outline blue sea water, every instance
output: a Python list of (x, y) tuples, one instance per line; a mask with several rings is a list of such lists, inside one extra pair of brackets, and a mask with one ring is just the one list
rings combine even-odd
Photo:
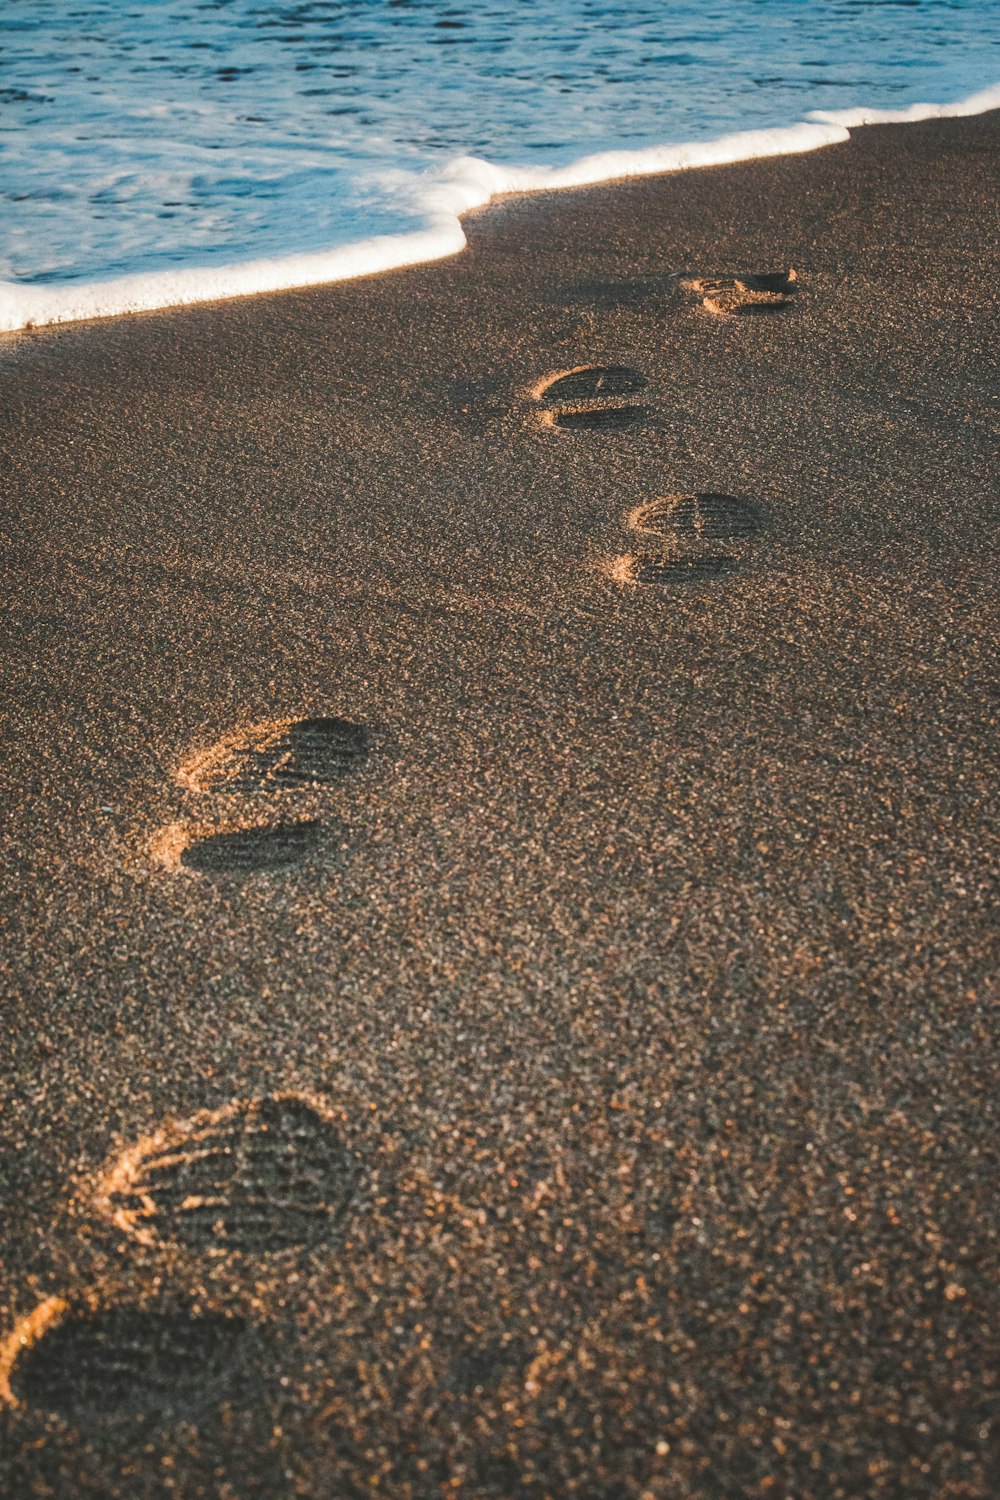
[(217, 268), (323, 252), (426, 228), (441, 180), (458, 180), (468, 160), (552, 171), (599, 152), (615, 152), (607, 176), (628, 168), (627, 155), (668, 143), (711, 141), (729, 133), (791, 127), (815, 110), (902, 109), (924, 100), (944, 104), (1000, 81), (1000, 30), (996, 0), (581, 0), (117, 0), (5, 0), (0, 10), (0, 280), (11, 289), (82, 285), (137, 274)]

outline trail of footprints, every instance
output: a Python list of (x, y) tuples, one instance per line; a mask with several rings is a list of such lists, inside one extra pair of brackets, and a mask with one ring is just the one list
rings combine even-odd
[[(166, 1247), (208, 1257), (266, 1257), (334, 1247), (363, 1175), (337, 1118), (319, 1101), (288, 1093), (245, 1101), (169, 1124), (121, 1154), (104, 1175), (92, 1200), (100, 1215), (145, 1247)], [(69, 1415), (169, 1413), (221, 1398), (233, 1389), (241, 1371), (259, 1361), (267, 1343), (258, 1327), (238, 1317), (180, 1306), (148, 1308), (85, 1297), (73, 1303), (50, 1297), (23, 1320), (0, 1347), (0, 1405), (26, 1404)], [(370, 752), (369, 730), (339, 717), (272, 721), (235, 732), (187, 759), (176, 778), (191, 797), (264, 798), (272, 807), (299, 790), (333, 787), (363, 766)], [(263, 821), (220, 827), (195, 823), (170, 826), (153, 845), (160, 861), (211, 876), (278, 872), (301, 861), (319, 848), (321, 829), (318, 818), (294, 820), (265, 815)]]
[[(754, 501), (717, 492), (666, 495), (630, 511), (624, 523), (643, 540), (645, 550), (613, 558), (607, 572), (618, 583), (660, 586), (708, 585), (738, 573), (752, 554), (752, 544), (766, 528), (763, 508)], [(647, 386), (642, 372), (625, 365), (582, 366), (548, 375), (530, 390), (543, 424), (565, 430), (617, 430), (643, 422), (648, 410), (631, 399)], [(680, 284), (710, 313), (727, 316), (777, 312), (789, 307), (798, 273), (793, 271), (713, 278), (686, 278)]]
[[(337, 1118), (319, 1101), (291, 1093), (240, 1102), (166, 1126), (122, 1153), (104, 1174), (93, 1197), (96, 1211), (141, 1245), (170, 1247), (205, 1257), (266, 1258), (334, 1246), (364, 1177)], [(26, 1405), (70, 1415), (174, 1413), (220, 1399), (238, 1387), (241, 1374), (259, 1362), (267, 1341), (259, 1327), (238, 1316), (170, 1303), (150, 1309), (89, 1296), (72, 1303), (52, 1296), (41, 1303), (0, 1344), (0, 1405)], [(334, 786), (363, 767), (371, 748), (368, 729), (343, 718), (323, 717), (262, 722), (227, 736), (184, 762), (176, 779), (191, 798), (267, 799), (270, 812), (261, 820), (171, 825), (154, 846), (160, 862), (211, 877), (282, 871), (305, 860), (321, 846), (319, 818), (293, 819), (276, 813), (296, 791)], [(611, 573), (619, 582), (649, 585), (711, 584), (738, 571), (767, 524), (762, 506), (745, 498), (709, 492), (663, 496), (630, 511), (624, 523), (643, 543), (644, 550), (615, 558)], [(646, 386), (645, 376), (627, 365), (582, 366), (547, 377), (531, 391), (544, 424), (566, 431), (615, 431), (643, 422), (648, 411), (634, 399)], [(688, 280), (684, 284), (707, 311), (724, 317), (786, 308), (796, 279), (795, 271), (773, 275)]]

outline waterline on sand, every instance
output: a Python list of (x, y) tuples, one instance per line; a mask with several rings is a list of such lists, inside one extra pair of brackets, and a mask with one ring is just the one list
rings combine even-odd
[(496, 165), (475, 157), (461, 157), (422, 174), (385, 174), (385, 185), (411, 200), (425, 218), (422, 229), (374, 236), (326, 251), (264, 258), (228, 265), (180, 267), (75, 283), (37, 284), (0, 283), (0, 332), (66, 322), (107, 317), (339, 281), (442, 258), (462, 251), (466, 242), (459, 217), (503, 194), (573, 188), (611, 180), (811, 151), (847, 140), (851, 127), (876, 123), (906, 123), (935, 118), (962, 117), (1000, 107), (1000, 83), (951, 104), (916, 104), (900, 110), (858, 109), (810, 112), (808, 120), (788, 127), (729, 133), (710, 141), (672, 144), (638, 150), (613, 150), (585, 156), (565, 167)]

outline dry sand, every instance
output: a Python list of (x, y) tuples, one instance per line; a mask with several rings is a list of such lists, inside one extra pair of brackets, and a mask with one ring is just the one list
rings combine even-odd
[[(866, 131), (821, 153), (505, 202), (471, 218), (465, 256), (348, 285), (9, 338), (0, 347), (5, 534), (4, 953), (0, 1494), (21, 1497), (656, 1497), (985, 1497), (995, 1494), (997, 1058), (990, 1006), (997, 964), (989, 861), (996, 846), (996, 395), (998, 114)], [(238, 877), (218, 840), (186, 867), (191, 839), (269, 821), (311, 827), (282, 837), (288, 866)], [(323, 782), (300, 781), (288, 723), (332, 715), (369, 730)], [(794, 270), (788, 305), (734, 316), (731, 285), (707, 309), (687, 282)], [(570, 383), (569, 424), (543, 420), (545, 376), (598, 363), (639, 372), (592, 403)], [(270, 859), (251, 836), (236, 857)]]

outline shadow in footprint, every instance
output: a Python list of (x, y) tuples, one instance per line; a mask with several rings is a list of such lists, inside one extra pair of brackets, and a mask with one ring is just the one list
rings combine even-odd
[(125, 1305), (94, 1311), (87, 1309), (71, 1311), (48, 1327), (18, 1357), (10, 1374), (10, 1388), (15, 1400), (40, 1409), (71, 1416), (79, 1414), (162, 1415), (196, 1408), (214, 1397), (231, 1394), (248, 1368), (255, 1340), (246, 1321), (225, 1315), (178, 1309), (151, 1311)]
[(143, 1243), (177, 1244), (198, 1251), (276, 1254), (318, 1245), (334, 1238), (353, 1198), (360, 1173), (338, 1125), (322, 1108), (296, 1095), (277, 1095), (254, 1101), (242, 1102), (164, 1129), (123, 1154), (104, 1180), (99, 1196), (100, 1208)]
[(532, 394), (543, 408), (541, 415), (544, 424), (570, 430), (616, 430), (635, 425), (647, 416), (646, 408), (627, 399), (645, 388), (646, 378), (638, 371), (626, 365), (580, 366), (548, 376), (532, 389)]
[(364, 726), (336, 717), (315, 717), (295, 721), (283, 720), (258, 724), (223, 738), (215, 745), (191, 757), (178, 771), (177, 780), (187, 789), (199, 792), (252, 793), (274, 789), (287, 791), (339, 781), (362, 766), (370, 754), (370, 733)]
[(212, 833), (193, 839), (179, 854), (179, 865), (203, 874), (242, 876), (283, 870), (303, 861), (318, 849), (320, 841), (320, 824), (316, 818)]
[(569, 430), (620, 430), (637, 425), (645, 419), (647, 413), (644, 407), (628, 406), (624, 407), (597, 407), (589, 409), (565, 409), (547, 413), (546, 418), (550, 425)]

